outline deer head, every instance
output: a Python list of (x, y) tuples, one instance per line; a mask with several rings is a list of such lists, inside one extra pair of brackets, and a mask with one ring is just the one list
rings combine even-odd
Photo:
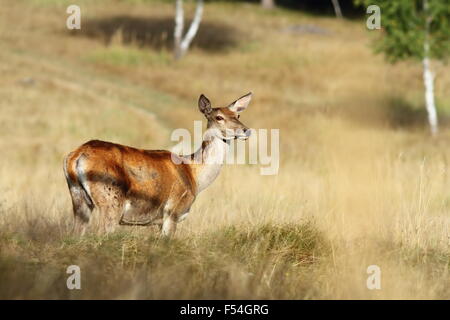
[(239, 120), (241, 112), (247, 108), (252, 98), (252, 93), (248, 93), (235, 101), (226, 107), (220, 108), (212, 108), (211, 104), (208, 98), (202, 94), (199, 99), (198, 104), (200, 112), (203, 113), (207, 120), (207, 129), (220, 138), (224, 140), (241, 139), (246, 140), (250, 136), (251, 132), (247, 126), (246, 126)]

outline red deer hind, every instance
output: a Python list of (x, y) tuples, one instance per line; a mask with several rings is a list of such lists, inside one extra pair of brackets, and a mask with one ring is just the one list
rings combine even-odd
[(118, 225), (159, 225), (163, 236), (172, 236), (176, 229), (176, 225), (186, 217), (197, 195), (212, 183), (218, 175), (225, 160), (231, 139), (247, 139), (250, 135), (250, 130), (239, 121), (239, 114), (249, 106), (252, 94), (250, 93), (238, 99), (227, 107), (213, 109), (210, 102), (204, 95), (200, 96), (198, 103), (199, 109), (207, 119), (207, 130), (200, 148), (193, 154), (179, 156), (164, 150), (144, 150), (104, 141), (94, 140), (85, 143), (64, 158), (64, 170), (72, 200), (74, 216), (74, 232), (83, 235), (90, 220), (93, 210), (97, 207), (104, 230), (111, 231)]

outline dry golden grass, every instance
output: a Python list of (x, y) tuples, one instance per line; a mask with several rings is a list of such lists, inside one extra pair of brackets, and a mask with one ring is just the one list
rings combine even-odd
[[(412, 62), (391, 66), (370, 51), (370, 37), (362, 21), (340, 21), (280, 10), (270, 13), (250, 4), (207, 4), (203, 26), (214, 23), (237, 42), (217, 52), (196, 45), (184, 60), (173, 63), (169, 48), (140, 47), (137, 38), (124, 45), (125, 31), (116, 31), (107, 46), (102, 35), (85, 36), (84, 24), (126, 15), (131, 23), (142, 17), (151, 20), (172, 16), (173, 6), (161, 2), (121, 1), (82, 1), (82, 31), (73, 35), (65, 30), (65, 1), (7, 1), (0, 12), (0, 147), (3, 151), (0, 168), (0, 298), (280, 298), (309, 299), (450, 298), (449, 257), (450, 234), (448, 161), (450, 132), (445, 123), (450, 103), (448, 66), (438, 65), (436, 89), (443, 125), (438, 138), (430, 139), (424, 121), (420, 64)], [(158, 241), (153, 228), (125, 228), (112, 235), (90, 235), (81, 240), (70, 237), (72, 218), (71, 205), (62, 170), (62, 156), (88, 139), (97, 138), (149, 149), (171, 147), (170, 132), (177, 127), (193, 128), (192, 120), (201, 118), (194, 103), (201, 92), (207, 94), (216, 105), (223, 105), (251, 89), (256, 96), (242, 120), (253, 128), (279, 128), (281, 163), (278, 176), (260, 176), (258, 166), (227, 166), (213, 185), (199, 196), (187, 220), (180, 225), (175, 241)], [(65, 286), (66, 266), (77, 263), (82, 269), (82, 291), (69, 291)], [(286, 33), (282, 31), (292, 24), (312, 24), (328, 30), (328, 35)], [(368, 290), (366, 268), (374, 263), (382, 269), (382, 290)], [(220, 39), (226, 35), (218, 33), (212, 35)], [(156, 37), (168, 37), (156, 31)]]

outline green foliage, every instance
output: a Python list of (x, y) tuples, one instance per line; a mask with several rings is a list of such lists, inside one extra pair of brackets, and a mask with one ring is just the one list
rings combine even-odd
[[(116, 233), (99, 235), (87, 233), (82, 239), (63, 233), (55, 237), (56, 232), (48, 226), (43, 225), (32, 233), (26, 229), (17, 232), (3, 232), (0, 236), (0, 280), (4, 289), (0, 291), (0, 298), (21, 298), (42, 297), (55, 299), (68, 298), (119, 298), (124, 294), (137, 298), (228, 298), (243, 295), (243, 297), (284, 298), (303, 297), (310, 288), (314, 269), (318, 267), (319, 261), (329, 255), (328, 243), (312, 222), (289, 225), (267, 224), (250, 228), (231, 226), (196, 236), (179, 237), (169, 240), (160, 238), (154, 229), (120, 230)], [(65, 286), (67, 265), (78, 264), (83, 271), (82, 290), (78, 292), (69, 292)], [(268, 275), (276, 286), (267, 288)]]
[(113, 46), (111, 47), (98, 49), (88, 54), (86, 59), (93, 62), (116, 66), (122, 66), (129, 67), (147, 65), (163, 65), (169, 63), (171, 58), (169, 54), (165, 51), (157, 52), (152, 52), (143, 50), (136, 48), (131, 48), (120, 46)]
[(426, 12), (424, 9), (424, 0), (355, 0), (355, 4), (367, 6), (372, 5), (378, 5), (381, 10), (381, 23), (383, 35), (375, 44), (375, 48), (377, 52), (383, 52), (390, 61), (393, 62), (410, 58), (422, 59), (425, 53), (424, 44), (426, 37), (426, 20), (430, 21), (429, 28), (430, 57), (437, 59), (444, 59), (450, 55), (450, 3), (446, 0), (428, 0), (429, 8)]

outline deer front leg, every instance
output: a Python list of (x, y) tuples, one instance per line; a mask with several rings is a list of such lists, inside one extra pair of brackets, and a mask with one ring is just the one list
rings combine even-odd
[(161, 237), (166, 238), (172, 238), (176, 230), (176, 224), (177, 224), (173, 217), (174, 216), (169, 215), (168, 216), (164, 218), (161, 230)]
[(176, 230), (177, 222), (184, 219), (188, 212), (193, 201), (193, 198), (189, 199), (187, 191), (184, 191), (182, 195), (175, 201), (169, 199), (164, 206), (163, 211), (162, 223), (161, 232), (161, 236), (167, 238), (171, 238), (174, 234)]

